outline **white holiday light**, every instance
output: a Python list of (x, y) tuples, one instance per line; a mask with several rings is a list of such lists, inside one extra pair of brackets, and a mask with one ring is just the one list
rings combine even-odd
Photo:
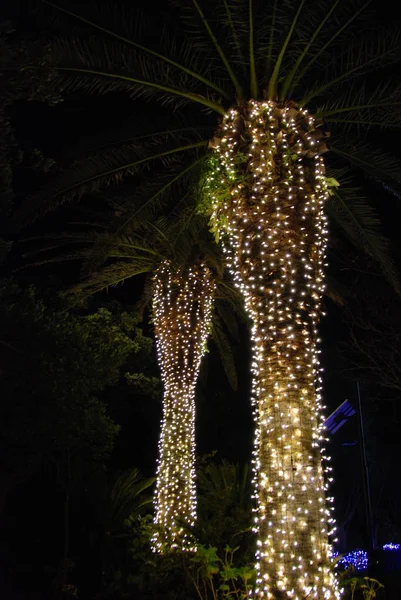
[(214, 283), (210, 270), (203, 264), (194, 265), (182, 273), (168, 261), (164, 261), (157, 270), (154, 279), (153, 312), (158, 358), (164, 386), (163, 409), (155, 497), (155, 521), (157, 531), (152, 540), (153, 551), (162, 552), (177, 549), (191, 551), (196, 550), (187, 528), (194, 525), (196, 516), (195, 461), (195, 409), (194, 400), (196, 383), (208, 336), (211, 318)]
[(247, 311), (252, 320), (253, 374), (252, 397), (256, 427), (253, 464), (256, 505), (254, 528), (257, 535), (257, 583), (255, 595), (261, 598), (278, 598), (331, 600), (341, 596), (331, 569), (329, 537), (335, 528), (326, 497), (322, 463), (327, 474), (330, 470), (321, 448), (324, 438), (321, 411), (321, 384), (317, 344), (320, 303), (323, 290), (324, 266), (327, 231), (324, 203), (327, 197), (321, 139), (313, 117), (293, 104), (280, 105), (272, 101), (263, 102), (251, 101), (246, 105), (230, 110), (224, 118), (218, 135), (213, 142), (218, 165), (208, 179), (205, 192), (212, 195), (212, 224), (221, 237), (226, 258), (235, 282), (243, 294)]

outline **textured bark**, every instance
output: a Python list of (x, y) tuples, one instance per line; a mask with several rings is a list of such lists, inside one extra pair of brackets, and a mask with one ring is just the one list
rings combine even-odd
[[(323, 281), (323, 267), (326, 229), (323, 205), (326, 195), (323, 160), (320, 155), (325, 148), (322, 134), (311, 117), (292, 105), (280, 106), (272, 102), (260, 103), (252, 102), (228, 113), (217, 136), (216, 152), (221, 162), (220, 181), (211, 181), (211, 189), (215, 189), (213, 220), (222, 237), (231, 272), (244, 297), (247, 310), (252, 320), (253, 372), (253, 397), (256, 425), (254, 461), (256, 498), (255, 529), (257, 533), (257, 596), (270, 598), (336, 598), (338, 594), (330, 568), (326, 502), (322, 468), (321, 450), (320, 383), (317, 356), (317, 330)], [(219, 186), (229, 188), (229, 196), (219, 197)]]
[(163, 408), (155, 498), (155, 524), (159, 526), (153, 541), (153, 548), (160, 552), (178, 548), (186, 550), (193, 549), (193, 543), (185, 528), (195, 525), (196, 513), (195, 474), (195, 440), (194, 431), (195, 415), (194, 396), (201, 360), (204, 353), (211, 317), (211, 310), (214, 287), (210, 271), (203, 265), (194, 266), (182, 274), (166, 261), (159, 268), (155, 276), (153, 312), (158, 355), (164, 386)]

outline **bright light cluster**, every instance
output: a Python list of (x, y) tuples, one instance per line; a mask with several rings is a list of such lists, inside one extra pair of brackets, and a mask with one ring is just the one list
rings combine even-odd
[[(328, 599), (340, 598), (340, 593), (331, 566), (331, 548), (329, 540), (335, 529), (323, 474), (331, 471), (322, 448), (324, 437), (321, 410), (321, 382), (317, 348), (321, 298), (324, 288), (324, 268), (327, 228), (324, 206), (327, 195), (322, 154), (325, 149), (324, 136), (313, 117), (293, 104), (280, 105), (272, 101), (250, 101), (247, 105), (229, 110), (212, 145), (221, 166), (209, 177), (207, 188), (212, 197), (212, 224), (219, 234), (231, 273), (245, 300), (246, 308), (252, 320), (253, 374), (252, 394), (256, 427), (254, 455), (255, 516), (257, 584), (255, 594), (259, 598)], [(230, 193), (220, 194), (219, 189)]]
[[(351, 566), (357, 571), (366, 571), (368, 568), (368, 553), (364, 550), (354, 550), (341, 557), (338, 561), (337, 565), (341, 565), (345, 568)], [(333, 553), (333, 557), (337, 556), (337, 553)]]
[(196, 550), (186, 528), (194, 525), (196, 513), (195, 466), (195, 389), (202, 357), (205, 350), (211, 319), (214, 283), (210, 270), (202, 263), (188, 268), (183, 272), (174, 268), (169, 261), (164, 261), (156, 271), (154, 279), (153, 314), (158, 357), (164, 388), (163, 407), (155, 497), (155, 522), (157, 531), (152, 540), (153, 551), (162, 552), (176, 549), (183, 550)]
[(394, 543), (390, 542), (383, 545), (383, 550), (386, 551), (396, 551), (400, 550), (401, 547), (399, 543)]

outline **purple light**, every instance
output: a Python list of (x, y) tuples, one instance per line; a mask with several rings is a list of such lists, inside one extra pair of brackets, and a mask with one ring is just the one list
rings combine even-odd
[[(357, 571), (363, 571), (367, 570), (368, 564), (368, 556), (366, 550), (355, 550), (350, 552), (345, 555), (339, 560), (337, 564), (347, 568), (351, 566)], [(333, 558), (339, 554), (337, 553), (333, 553)]]
[(394, 543), (390, 542), (383, 545), (383, 550), (386, 551), (395, 551), (400, 550), (400, 544), (398, 543)]

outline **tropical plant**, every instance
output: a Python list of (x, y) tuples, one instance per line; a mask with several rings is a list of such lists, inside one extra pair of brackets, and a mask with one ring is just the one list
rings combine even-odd
[(233, 464), (223, 461), (222, 465), (209, 462), (197, 469), (197, 477), (198, 511), (196, 526), (194, 530), (196, 539), (205, 546), (216, 547), (220, 555), (226, 546), (234, 547), (240, 546), (240, 557), (242, 562), (245, 554), (245, 562), (251, 562), (254, 549), (252, 529), (251, 470), (248, 465)]
[[(202, 358), (206, 350), (209, 336), (217, 343), (226, 373), (233, 388), (237, 385), (234, 363), (225, 329), (232, 332), (235, 328), (235, 315), (229, 307), (234, 307), (239, 315), (242, 309), (239, 295), (225, 276), (220, 253), (205, 225), (205, 219), (198, 214), (184, 214), (179, 218), (160, 218), (153, 222), (137, 219), (135, 224), (125, 225), (122, 232), (114, 230), (122, 227), (103, 214), (103, 228), (98, 230), (99, 223), (89, 232), (63, 234), (52, 240), (51, 250), (58, 249), (55, 257), (46, 256), (39, 264), (71, 258), (84, 259), (83, 280), (73, 289), (86, 296), (141, 274), (148, 274), (140, 304), (142, 309), (151, 301), (151, 311), (157, 345), (158, 360), (164, 385), (163, 409), (155, 494), (155, 523), (157, 527), (153, 539), (154, 550), (176, 549), (193, 549), (193, 543), (188, 536), (189, 529), (194, 526), (196, 514), (195, 465), (195, 390)], [(65, 244), (80, 248), (72, 253), (67, 251), (60, 255), (60, 247)], [(118, 209), (125, 211), (121, 197)], [(113, 198), (113, 214), (117, 202)]]
[(187, 573), (197, 593), (197, 597), (201, 600), (216, 600), (221, 599), (244, 600), (249, 597), (255, 573), (254, 567), (247, 565), (239, 567), (235, 566), (235, 554), (239, 547), (233, 548), (226, 546), (224, 550), (223, 557), (220, 557), (215, 547), (199, 544), (196, 552), (190, 559), (187, 569)]
[(124, 472), (118, 473), (103, 487), (101, 496), (93, 503), (96, 511), (96, 520), (100, 527), (99, 535), (96, 539), (101, 557), (102, 589), (109, 590), (123, 569), (124, 563), (129, 562), (128, 547), (132, 542), (133, 532), (136, 532), (141, 522), (151, 516), (143, 513), (152, 505), (152, 497), (148, 490), (154, 484), (155, 478), (143, 478), (137, 468), (132, 468)]
[[(126, 575), (121, 577), (116, 584), (124, 584), (123, 589), (126, 594), (129, 589), (133, 596), (179, 598), (242, 598), (247, 594), (254, 579), (255, 572), (252, 564), (253, 556), (253, 549), (244, 551), (241, 528), (251, 529), (250, 497), (249, 490), (251, 482), (249, 469), (228, 463), (217, 465), (210, 462), (211, 455), (198, 457), (197, 466), (198, 487), (197, 491), (198, 511), (196, 527), (189, 531), (196, 540), (197, 551), (193, 553), (183, 552), (156, 554), (150, 551), (150, 541), (154, 534), (155, 526), (145, 518), (140, 520), (130, 519), (125, 522), (131, 536), (131, 563)], [(216, 505), (219, 501), (224, 510), (216, 511)], [(219, 518), (225, 522), (222, 527), (217, 526)], [(233, 529), (237, 530), (237, 536), (232, 535)], [(211, 532), (212, 527), (217, 527), (215, 532)]]
[(384, 588), (384, 585), (377, 580), (373, 578), (365, 576), (366, 577), (359, 577), (352, 573), (346, 572), (340, 575), (340, 583), (344, 586), (346, 593), (346, 597), (348, 597), (352, 600), (356, 597), (360, 597), (366, 600), (373, 600), (377, 595), (378, 591)]
[[(389, 131), (400, 126), (401, 87), (391, 82), (391, 67), (398, 59), (401, 42), (400, 30), (369, 25), (368, 1), (310, 1), (265, 3), (254, 0), (224, 0), (216, 3), (194, 0), (184, 5), (173, 1), (165, 18), (152, 19), (151, 39), (141, 19), (125, 19), (118, 26), (115, 14), (75, 12), (70, 8), (55, 7), (96, 30), (100, 36), (58, 43), (54, 55), (66, 90), (99, 93), (124, 90), (132, 97), (163, 103), (165, 111), (191, 120), (191, 129), (175, 124), (173, 115), (163, 133), (151, 132), (153, 145), (140, 146), (130, 141), (87, 162), (85, 177), (78, 170), (55, 187), (45, 188), (35, 204), (35, 210), (53, 205), (151, 165), (154, 178), (161, 167), (162, 176), (158, 190), (147, 197), (150, 205), (178, 183), (191, 181), (200, 209), (208, 215), (252, 320), (253, 362), (252, 367), (256, 433), (254, 464), (257, 510), (254, 523), (258, 538), (256, 595), (261, 597), (332, 598), (340, 594), (330, 570), (330, 513), (326, 507), (321, 452), (320, 387), (317, 340), (327, 241), (326, 211), (336, 229), (339, 225), (354, 244), (379, 260), (383, 272), (397, 285), (395, 272), (378, 229), (378, 218), (366, 198), (364, 179), (354, 174), (368, 175), (371, 188), (399, 194), (401, 175), (398, 160), (371, 145), (375, 126)], [(376, 78), (376, 70), (386, 67), (386, 80)]]

